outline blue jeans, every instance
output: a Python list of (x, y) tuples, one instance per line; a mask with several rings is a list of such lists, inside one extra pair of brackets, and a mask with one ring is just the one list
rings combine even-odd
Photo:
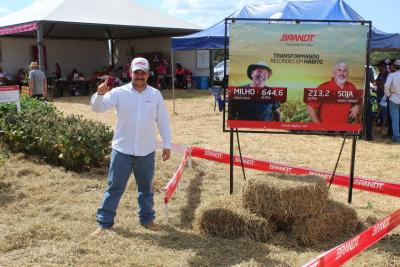
[(109, 228), (113, 226), (117, 208), (120, 200), (124, 192), (130, 175), (133, 171), (138, 190), (138, 211), (140, 223), (144, 225), (151, 223), (155, 218), (155, 211), (153, 210), (154, 202), (154, 194), (152, 191), (152, 181), (154, 176), (155, 156), (155, 151), (145, 156), (135, 156), (121, 153), (113, 149), (112, 152), (108, 180), (108, 187), (104, 194), (102, 203), (97, 211), (96, 217), (99, 227), (104, 228)]
[(399, 122), (400, 106), (400, 105), (395, 103), (391, 101), (389, 101), (389, 109), (392, 122), (392, 129), (393, 135), (392, 140), (396, 142), (400, 142)]

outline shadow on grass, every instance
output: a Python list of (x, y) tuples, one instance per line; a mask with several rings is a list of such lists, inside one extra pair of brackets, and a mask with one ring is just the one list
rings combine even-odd
[(77, 170), (71, 170), (62, 165), (51, 162), (47, 162), (42, 156), (37, 155), (25, 154), (21, 151), (22, 158), (34, 164), (41, 165), (46, 165), (54, 167), (63, 169), (64, 172), (69, 172), (74, 173), (81, 178), (86, 179), (90, 179), (103, 180), (104, 176), (108, 176), (108, 171), (110, 159), (108, 155), (103, 161), (99, 162), (94, 165), (90, 166), (84, 166), (84, 168)]
[[(204, 171), (196, 171), (195, 178), (191, 180), (186, 193), (187, 197), (187, 202), (185, 206), (181, 208), (180, 212), (181, 224), (181, 228), (192, 229), (192, 223), (194, 219), (194, 215), (196, 210), (201, 202), (201, 187), (204, 179), (205, 173)], [(192, 160), (192, 167), (196, 170), (197, 163)]]
[(170, 226), (161, 226), (162, 235), (155, 234), (150, 232), (146, 233), (139, 233), (117, 228), (115, 231), (126, 238), (139, 238), (147, 241), (151, 241), (156, 243), (160, 246), (177, 251), (191, 250), (195, 252), (194, 256), (187, 261), (188, 266), (230, 266), (241, 263), (251, 261), (263, 266), (290, 266), (284, 262), (269, 258), (269, 251), (265, 244), (254, 242), (248, 239), (240, 239), (232, 240), (200, 236), (193, 233), (178, 230)]
[(397, 257), (400, 257), (400, 234), (392, 234), (388, 236), (379, 241), (378, 243), (371, 247), (372, 249), (376, 248), (376, 249), (393, 255)]
[(16, 194), (16, 190), (14, 188), (12, 183), (8, 182), (0, 181), (0, 207), (5, 206), (10, 203), (15, 201), (17, 198), (15, 194)]

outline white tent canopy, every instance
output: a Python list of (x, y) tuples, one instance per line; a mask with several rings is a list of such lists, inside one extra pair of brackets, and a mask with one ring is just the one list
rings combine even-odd
[[(0, 18), (0, 29), (7, 27), (14, 26), (23, 25), (28, 23), (37, 22), (43, 25), (44, 38), (57, 38), (104, 39), (109, 38), (118, 39), (142, 37), (150, 37), (164, 35), (184, 34), (198, 30), (198, 26), (138, 4), (132, 0), (51, 0), (35, 2), (30, 6), (7, 16)], [(13, 35), (27, 35), (27, 33), (20, 32)]]
[(35, 38), (38, 46), (38, 60), (42, 69), (44, 59), (43, 50), (44, 40), (55, 39), (98, 40), (127, 40), (139, 38), (169, 37), (177, 35), (183, 35), (195, 32), (199, 30), (198, 26), (138, 4), (133, 0), (46, 0), (35, 2), (26, 8), (1, 18), (0, 19), (0, 36), (6, 38), (10, 37), (15, 38)]

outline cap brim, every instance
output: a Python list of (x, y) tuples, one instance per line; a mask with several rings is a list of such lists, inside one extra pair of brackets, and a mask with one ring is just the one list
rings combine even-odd
[(132, 67), (134, 68), (131, 68), (133, 72), (138, 71), (136, 70), (141, 70), (145, 72), (148, 72), (148, 69), (144, 68), (136, 67)]

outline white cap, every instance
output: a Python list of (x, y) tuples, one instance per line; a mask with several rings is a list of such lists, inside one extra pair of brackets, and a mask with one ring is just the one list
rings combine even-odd
[(147, 59), (140, 57), (133, 59), (131, 65), (131, 69), (133, 72), (137, 70), (142, 70), (146, 72), (148, 72), (150, 68), (149, 67), (149, 61), (148, 63)]

